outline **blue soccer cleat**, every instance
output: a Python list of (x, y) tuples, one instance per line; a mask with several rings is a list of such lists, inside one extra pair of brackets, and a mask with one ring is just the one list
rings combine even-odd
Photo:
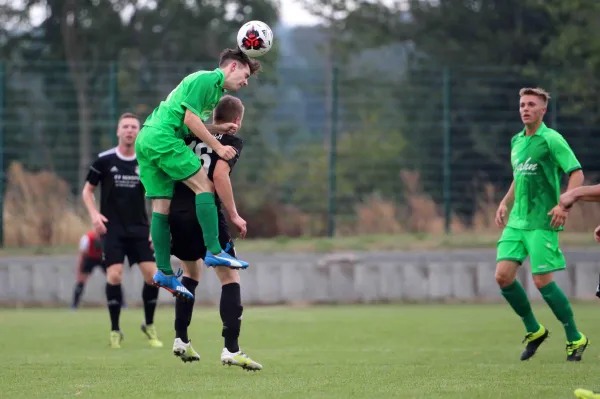
[(181, 268), (176, 275), (165, 275), (162, 271), (158, 270), (153, 277), (153, 284), (156, 286), (161, 287), (165, 289), (171, 293), (176, 297), (180, 297), (183, 299), (188, 299), (193, 300), (194, 298), (193, 294), (184, 286), (181, 283), (178, 279), (183, 273)]
[(225, 251), (229, 250), (229, 244), (227, 244), (226, 249), (218, 254), (214, 255), (209, 251), (207, 250), (206, 256), (204, 261), (207, 266), (213, 266), (211, 267), (220, 266), (225, 266), (234, 269), (245, 269), (248, 267), (248, 263), (244, 261), (240, 260), (229, 254)]

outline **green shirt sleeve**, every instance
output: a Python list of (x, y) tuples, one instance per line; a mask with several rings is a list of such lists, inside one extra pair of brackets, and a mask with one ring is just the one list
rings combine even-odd
[(581, 169), (581, 165), (567, 142), (561, 134), (555, 133), (557, 134), (548, 135), (546, 139), (554, 162), (560, 166), (564, 173), (569, 174), (577, 169)]
[(185, 96), (180, 104), (202, 119), (202, 113), (206, 107), (209, 99), (213, 98), (217, 89), (215, 77), (211, 74), (202, 74), (191, 79), (185, 83), (186, 85)]

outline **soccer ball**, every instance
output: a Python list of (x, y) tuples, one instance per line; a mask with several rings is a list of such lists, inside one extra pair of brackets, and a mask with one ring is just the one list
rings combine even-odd
[(237, 42), (238, 46), (244, 53), (250, 57), (259, 57), (264, 55), (271, 49), (273, 41), (273, 35), (272, 31), (268, 25), (261, 21), (254, 20), (246, 23), (239, 29), (237, 36)]

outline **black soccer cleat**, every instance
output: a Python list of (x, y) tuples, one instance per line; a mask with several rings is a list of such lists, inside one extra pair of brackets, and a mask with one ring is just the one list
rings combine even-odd
[(596, 295), (596, 297), (600, 298), (600, 283), (597, 287), (595, 295)]
[(538, 349), (541, 344), (549, 337), (550, 331), (546, 328), (544, 326), (540, 326), (540, 330), (538, 332), (526, 334), (523, 343), (527, 343), (525, 350), (522, 353), (520, 359), (521, 361), (527, 360), (534, 356)]
[(571, 342), (567, 342), (566, 348), (567, 352), (567, 361), (581, 361), (583, 353), (589, 344), (589, 340), (585, 335), (581, 334), (581, 338), (577, 341)]

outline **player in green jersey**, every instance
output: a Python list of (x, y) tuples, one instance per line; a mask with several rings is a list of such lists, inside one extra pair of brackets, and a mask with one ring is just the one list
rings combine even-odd
[(171, 200), (176, 180), (183, 182), (195, 193), (196, 215), (202, 229), (207, 251), (205, 262), (207, 266), (225, 266), (233, 268), (246, 268), (248, 264), (223, 251), (218, 238), (218, 219), (212, 185), (197, 156), (183, 141), (186, 136), (193, 134), (215, 151), (222, 159), (229, 160), (237, 155), (234, 147), (222, 145), (212, 134), (234, 133), (237, 127), (234, 123), (215, 125), (205, 125), (204, 121), (208, 119), (225, 91), (237, 91), (248, 84), (248, 78), (261, 70), (260, 62), (250, 58), (240, 50), (227, 49), (221, 55), (218, 68), (213, 71), (199, 71), (184, 78), (181, 82), (153, 112), (147, 119), (136, 140), (136, 150), (141, 181), (146, 191), (146, 196), (152, 200), (151, 238), (153, 242), (158, 270), (153, 279), (155, 285), (163, 287), (176, 296), (194, 298), (192, 294), (178, 280), (179, 275), (174, 275), (170, 261), (170, 249), (171, 239), (168, 217)]
[[(497, 263), (495, 276), (503, 295), (525, 324), (526, 332), (524, 341), (527, 345), (521, 356), (522, 361), (532, 357), (549, 335), (549, 330), (536, 320), (525, 290), (516, 277), (518, 268), (529, 255), (534, 283), (558, 320), (563, 324), (567, 339), (567, 361), (579, 361), (589, 342), (586, 336), (578, 331), (569, 301), (563, 291), (553, 280), (553, 273), (566, 268), (566, 261), (560, 248), (558, 234), (563, 228), (568, 213), (559, 205), (561, 172), (569, 175), (568, 189), (573, 189), (582, 185), (584, 178), (580, 163), (562, 135), (546, 126), (542, 121), (550, 96), (542, 89), (525, 88), (520, 90), (520, 115), (525, 128), (513, 137), (511, 143), (511, 162), (513, 170), (513, 181), (508, 192), (498, 207), (495, 220), (498, 227), (505, 227), (497, 245)], [(507, 223), (506, 218), (508, 206), (514, 202)]]

